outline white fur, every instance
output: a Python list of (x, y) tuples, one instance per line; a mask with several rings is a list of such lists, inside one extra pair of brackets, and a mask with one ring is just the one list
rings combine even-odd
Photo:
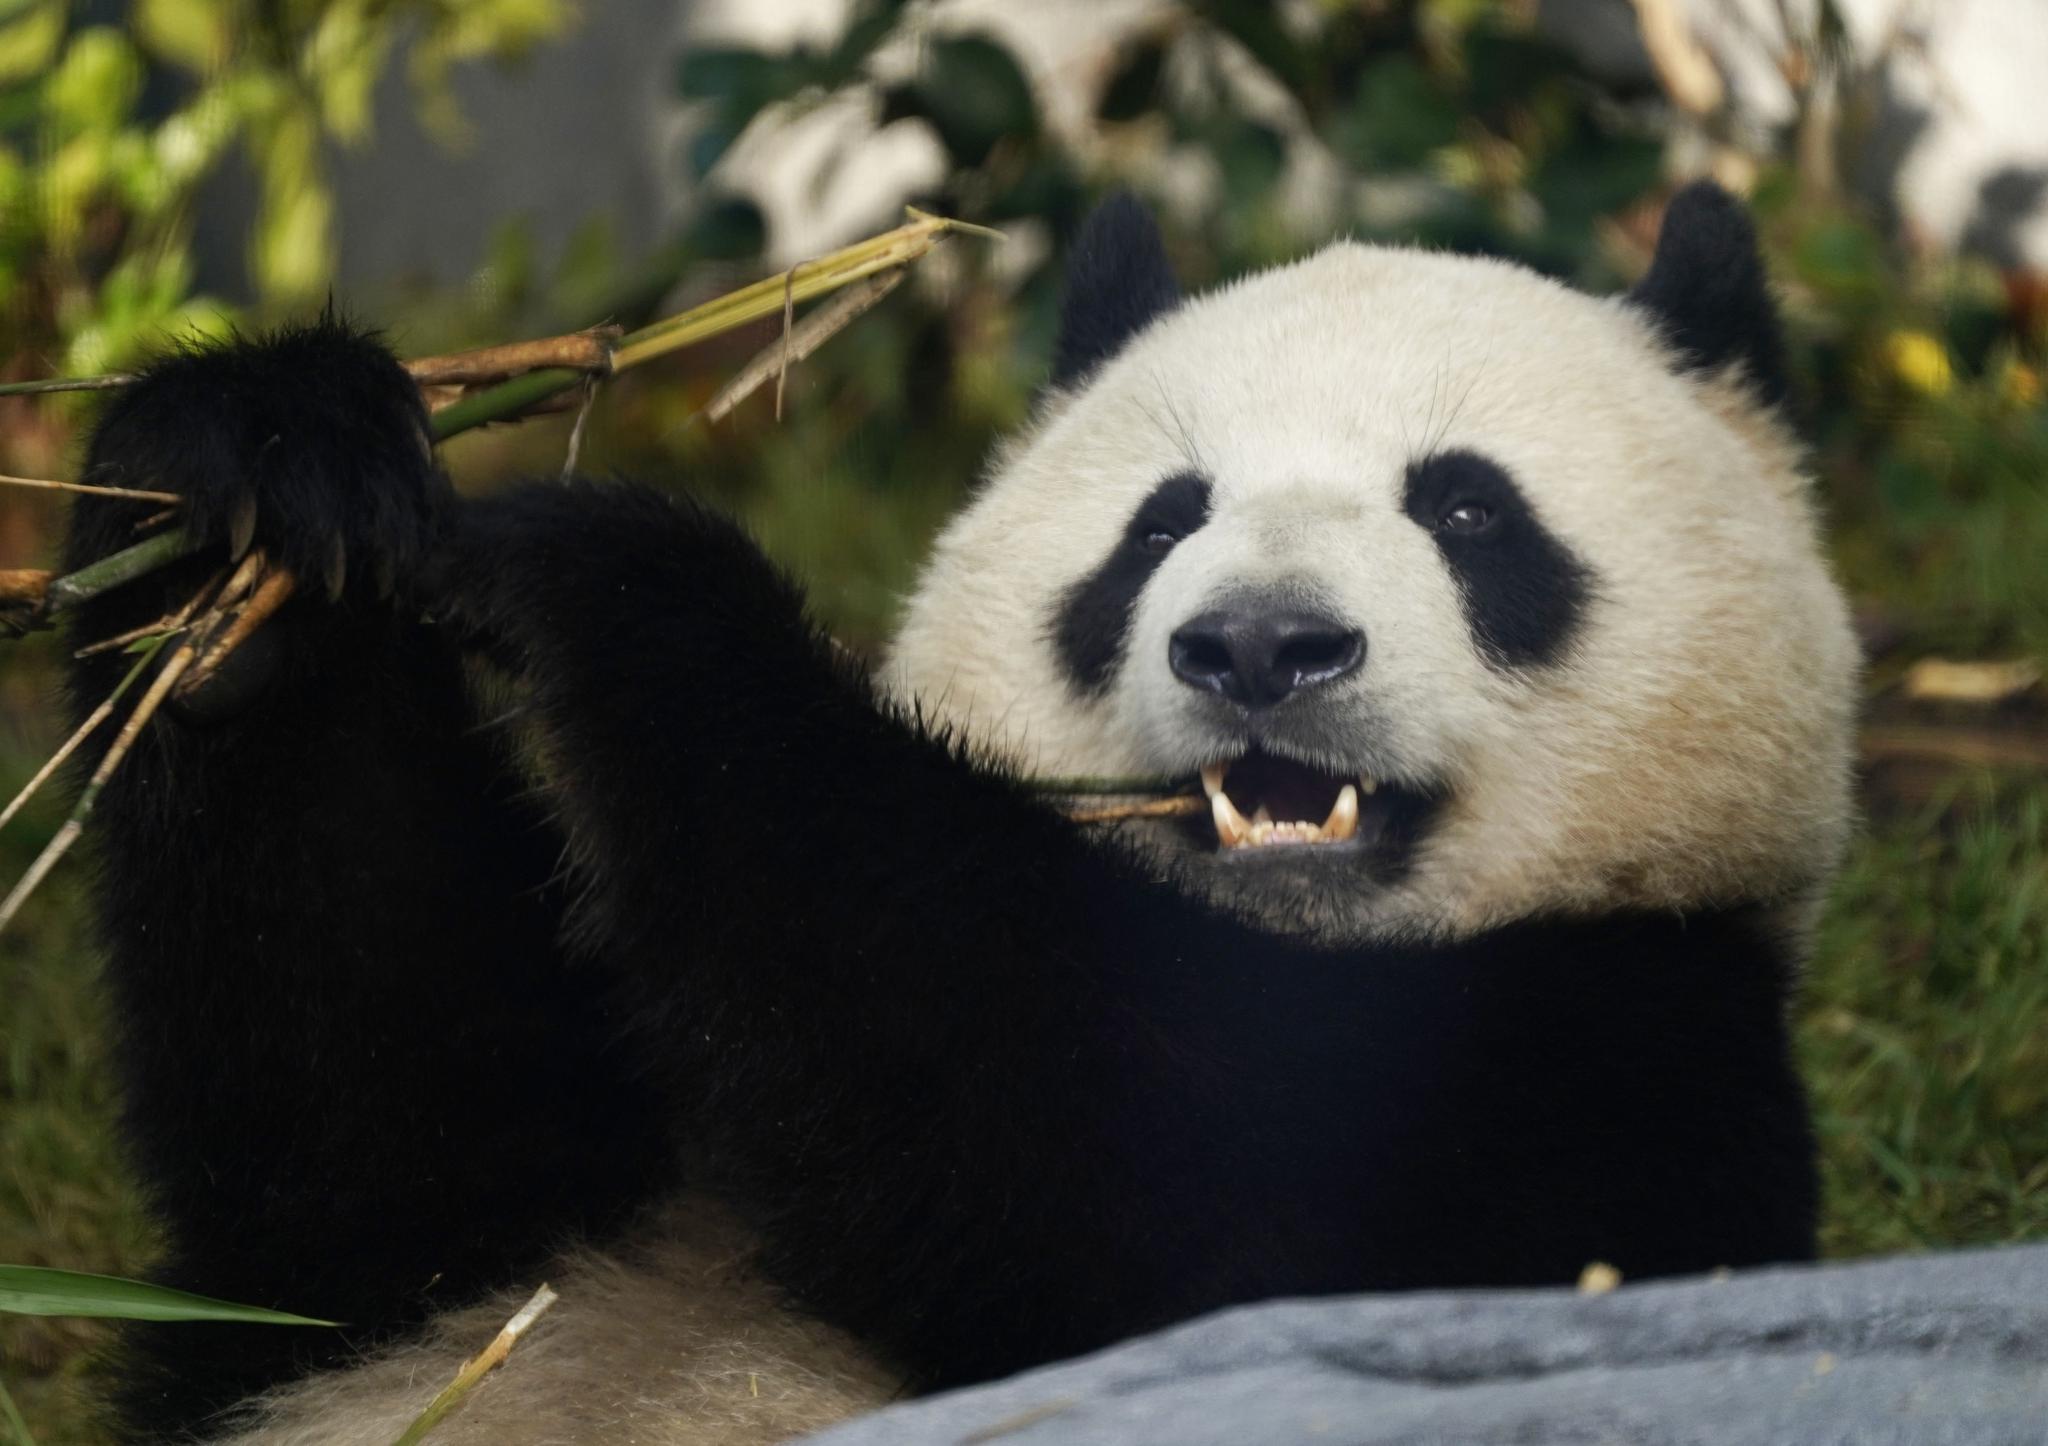
[[(1336, 701), (1347, 722), (1312, 761), (1450, 789), (1450, 801), (1402, 885), (1337, 901), (1312, 920), (1287, 917), (1300, 901), (1268, 892), (1267, 921), (1344, 935), (1418, 926), (1455, 934), (1536, 910), (1804, 900), (1830, 875), (1847, 830), (1856, 651), (1843, 602), (1821, 557), (1807, 485), (1782, 429), (1744, 398), (1738, 379), (1679, 376), (1646, 320), (1620, 301), (1591, 299), (1519, 268), (1489, 260), (1345, 244), (1191, 302), (1144, 333), (1080, 394), (1060, 401), (940, 539), (896, 641), (887, 684), (1035, 773), (1180, 774), (1217, 755), (1217, 737), (1167, 668), (1167, 635), (1226, 587), (1255, 579), (1314, 587), (1367, 633), (1367, 660)], [(1400, 509), (1405, 465), (1432, 450), (1479, 450), (1510, 471), (1545, 524), (1596, 574), (1595, 597), (1569, 655), (1552, 668), (1489, 668), (1461, 616), (1455, 584), (1428, 535)], [(1167, 557), (1136, 610), (1127, 662), (1101, 701), (1077, 698), (1054, 660), (1048, 620), (1062, 591), (1109, 553), (1139, 501), (1167, 475), (1193, 467), (1213, 480), (1213, 519)], [(1185, 876), (1229, 898), (1232, 872), (1186, 856)]]
[[(897, 1381), (844, 1335), (789, 1313), (749, 1267), (746, 1234), (711, 1208), (693, 1203), (652, 1221), (637, 1241), (614, 1252), (566, 1255), (547, 1276), (561, 1298), (430, 1437), (435, 1446), (587, 1446), (591, 1443), (635, 1443), (639, 1446), (770, 1446), (888, 1402), (898, 1393)], [(249, 1404), (247, 1417), (219, 1446), (388, 1446), (500, 1329), (531, 1292), (527, 1287), (436, 1318), (426, 1338), (372, 1357), (361, 1366), (295, 1382)]]

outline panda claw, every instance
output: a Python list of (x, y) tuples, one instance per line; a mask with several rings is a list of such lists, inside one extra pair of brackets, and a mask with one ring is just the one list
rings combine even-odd
[(245, 488), (235, 498), (229, 520), (229, 548), (231, 560), (238, 562), (246, 555), (253, 543), (258, 519), (257, 499), (254, 490)]

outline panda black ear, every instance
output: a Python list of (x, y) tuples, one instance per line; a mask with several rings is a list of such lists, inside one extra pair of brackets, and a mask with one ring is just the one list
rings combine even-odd
[(1151, 322), (1176, 308), (1183, 296), (1151, 214), (1135, 196), (1119, 190), (1100, 202), (1084, 221), (1070, 249), (1051, 381), (1055, 387), (1068, 387), (1108, 361)]
[(1629, 300), (1650, 314), (1687, 369), (1709, 370), (1740, 362), (1755, 391), (1771, 406), (1783, 405), (1788, 393), (1783, 343), (1777, 314), (1753, 226), (1743, 206), (1713, 182), (1699, 180), (1680, 191), (1667, 206), (1651, 268), (1629, 295)]

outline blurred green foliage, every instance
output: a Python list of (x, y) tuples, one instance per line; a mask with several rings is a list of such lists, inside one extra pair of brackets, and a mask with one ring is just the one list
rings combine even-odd
[(303, 305), (320, 297), (333, 270), (333, 203), (324, 164), (326, 146), (368, 141), (373, 89), (404, 37), (407, 65), (423, 115), (442, 136), (459, 135), (461, 123), (448, 91), (449, 70), (463, 60), (514, 55), (561, 30), (571, 17), (566, 0), (134, 0), (122, 26), (78, 23), (68, 0), (0, 0), (0, 318), (0, 361), (26, 354), (64, 374), (92, 374), (128, 365), (167, 335), (217, 332), (231, 314), (217, 299), (192, 297), (192, 212), (201, 183), (235, 155), (248, 165), (257, 182), (258, 208), (247, 260), (257, 293), (276, 305)]

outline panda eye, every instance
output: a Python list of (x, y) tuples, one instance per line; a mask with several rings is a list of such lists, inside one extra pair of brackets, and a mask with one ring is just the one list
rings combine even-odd
[(1496, 518), (1493, 510), (1484, 504), (1474, 501), (1463, 501), (1445, 510), (1440, 516), (1438, 526), (1441, 531), (1455, 534), (1472, 535), (1484, 532), (1490, 528)]
[(1163, 529), (1150, 529), (1143, 533), (1139, 543), (1141, 550), (1150, 555), (1162, 556), (1171, 550), (1181, 538), (1176, 534)]

